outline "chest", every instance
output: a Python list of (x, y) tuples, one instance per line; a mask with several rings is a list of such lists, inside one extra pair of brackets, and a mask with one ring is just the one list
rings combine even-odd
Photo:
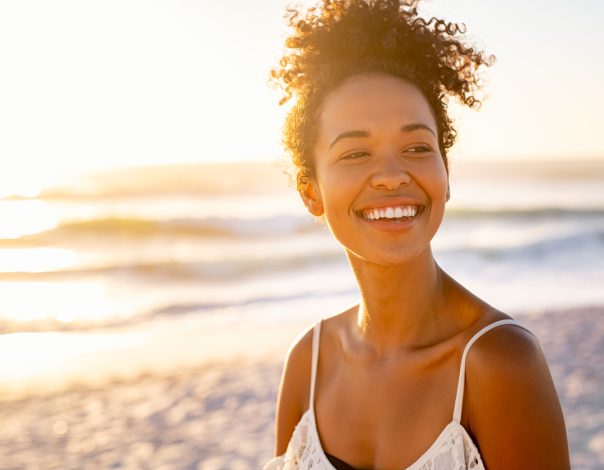
[(324, 450), (357, 468), (405, 468), (412, 464), (426, 452), (452, 420), (459, 369), (459, 353), (454, 347), (449, 349), (389, 363), (360, 364), (323, 355), (323, 364), (319, 363), (315, 388), (315, 407), (317, 430)]

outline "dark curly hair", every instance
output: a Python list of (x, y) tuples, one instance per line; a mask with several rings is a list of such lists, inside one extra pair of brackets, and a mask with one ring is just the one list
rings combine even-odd
[(272, 69), (270, 81), (286, 93), (279, 104), (283, 104), (295, 95), (296, 100), (286, 119), (283, 134), (283, 143), (303, 180), (314, 175), (314, 160), (311, 153), (318, 133), (318, 120), (323, 100), (333, 89), (350, 76), (371, 72), (383, 72), (399, 77), (416, 85), (423, 93), (432, 108), (438, 128), (439, 147), (447, 172), (449, 171), (447, 152), (455, 142), (456, 132), (447, 113), (447, 98), (453, 95), (470, 108), (481, 105), (476, 95), (480, 84), (479, 67), (493, 64), (494, 58), (464, 43), (465, 26), (434, 18), (427, 20), (417, 15), (417, 1), (385, 0), (323, 0), (303, 12), (291, 7), (287, 8), (288, 25), (294, 31), (285, 41), (286, 50), (277, 67)]

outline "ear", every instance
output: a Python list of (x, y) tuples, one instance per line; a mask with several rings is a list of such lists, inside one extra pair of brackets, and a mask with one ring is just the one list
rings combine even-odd
[(448, 202), (450, 198), (450, 186), (448, 181), (447, 186), (446, 201), (444, 202)]
[(305, 205), (310, 213), (319, 218), (324, 212), (322, 201), (318, 187), (318, 185), (314, 179), (302, 172), (298, 171), (297, 176), (297, 185), (298, 191)]

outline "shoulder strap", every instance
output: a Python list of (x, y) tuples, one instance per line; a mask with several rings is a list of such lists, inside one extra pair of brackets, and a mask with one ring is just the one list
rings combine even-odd
[(314, 394), (316, 375), (318, 361), (319, 345), (320, 331), (322, 322), (321, 318), (315, 325), (313, 333), (312, 352), (311, 379), (310, 391), (309, 408), (314, 409)]
[(512, 319), (504, 319), (492, 323), (483, 328), (474, 335), (468, 342), (465, 348), (462, 356), (457, 390), (454, 408), (453, 420), (459, 423), (461, 419), (465, 378), (465, 368), (466, 358), (470, 348), (480, 336), (494, 328), (502, 325), (511, 324), (518, 326), (533, 334), (533, 333), (517, 321)]

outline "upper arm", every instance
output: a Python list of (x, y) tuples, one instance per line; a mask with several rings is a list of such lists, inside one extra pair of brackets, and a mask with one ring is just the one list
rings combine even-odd
[(467, 358), (467, 392), (466, 396), (471, 430), (476, 438), (485, 466), (490, 470), (547, 468), (553, 470), (570, 469), (568, 445), (563, 414), (550, 371), (538, 341), (533, 335), (517, 327), (500, 327), (476, 341)]
[(287, 353), (281, 378), (277, 400), (275, 426), (275, 456), (282, 455), (286, 450), (294, 429), (304, 412), (304, 406), (307, 400), (310, 381), (313, 329), (311, 328), (294, 340)]

